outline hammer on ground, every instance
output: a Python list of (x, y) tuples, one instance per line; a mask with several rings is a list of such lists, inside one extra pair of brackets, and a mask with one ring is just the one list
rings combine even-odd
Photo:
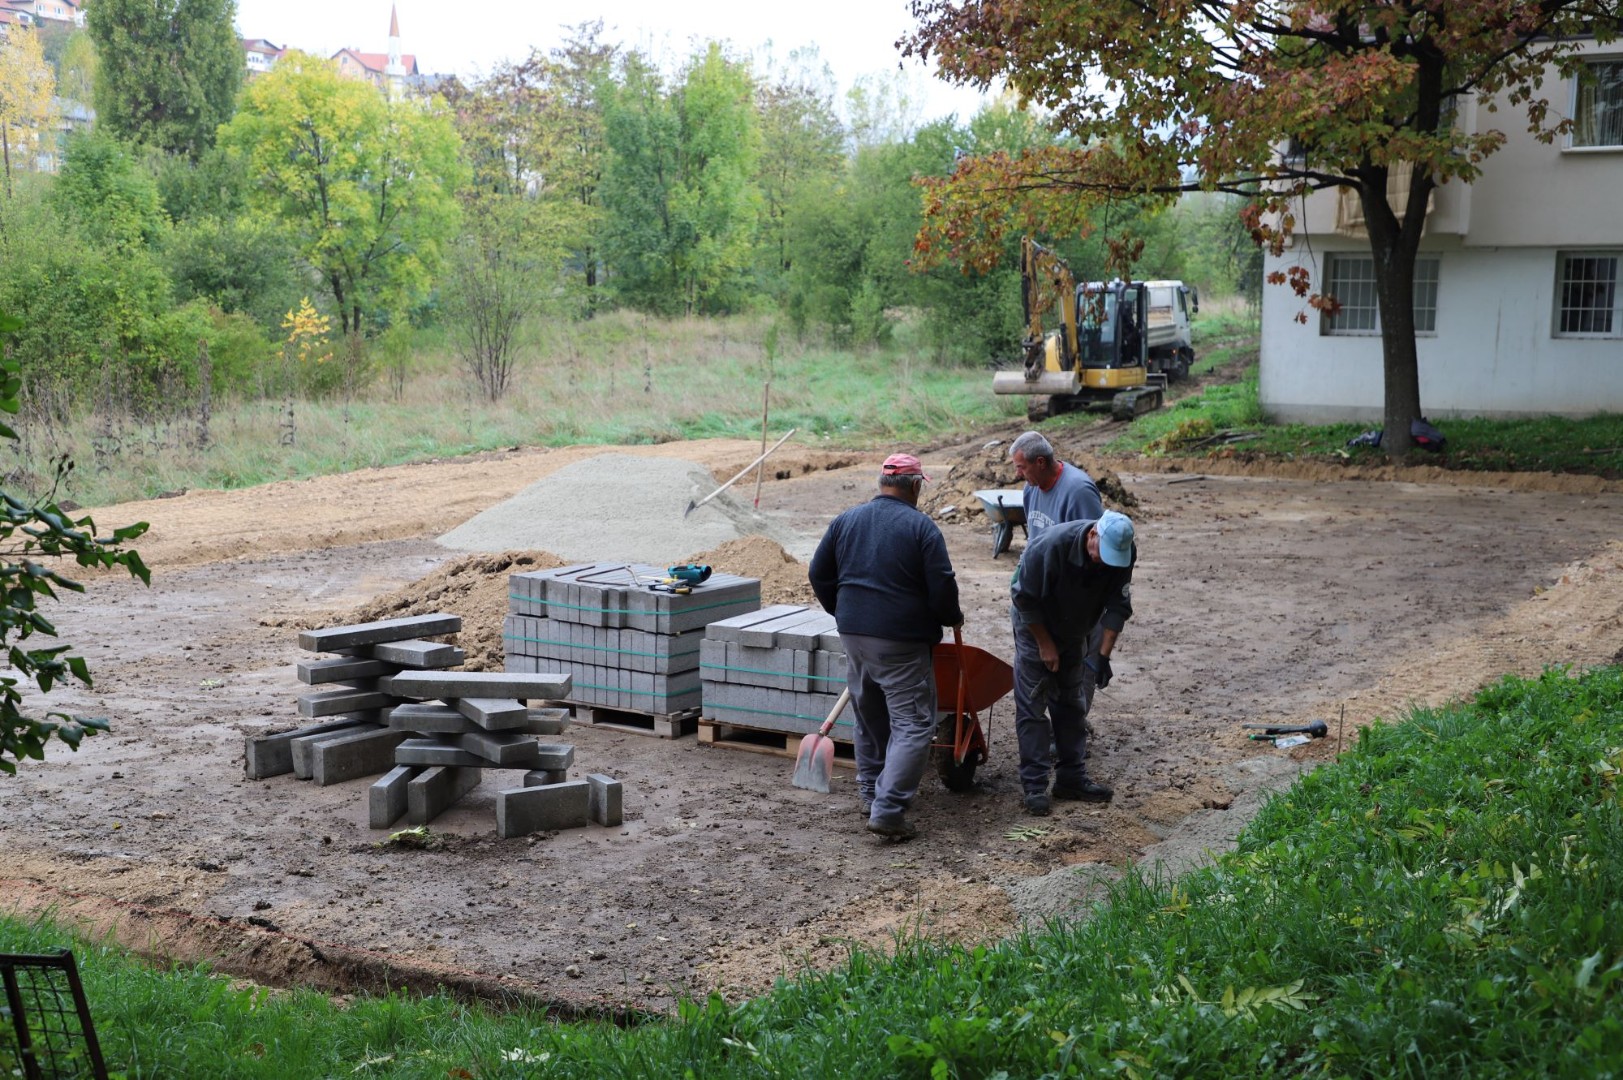
[(1326, 737), (1328, 733), (1327, 724), (1321, 720), (1315, 720), (1307, 724), (1296, 725), (1243, 724), (1242, 727), (1248, 729), (1261, 729), (1266, 736), (1275, 736), (1301, 733), (1309, 735), (1314, 738)]

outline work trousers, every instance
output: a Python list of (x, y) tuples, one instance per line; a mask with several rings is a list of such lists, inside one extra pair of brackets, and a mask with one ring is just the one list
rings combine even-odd
[(936, 725), (936, 702), (931, 645), (861, 635), (841, 634), (847, 661), (848, 683), (856, 716), (855, 749), (859, 797), (871, 803), (871, 819), (893, 818), (907, 809), (913, 800), (928, 762)]
[(1058, 670), (1051, 673), (1042, 661), (1037, 641), (1016, 616), (1013, 620), (1016, 728), (1021, 760), (1020, 779), (1025, 794), (1046, 794), (1051, 776), (1059, 786), (1078, 787), (1084, 781), (1088, 709), (1092, 699), (1094, 676), (1084, 663), (1090, 644), (1089, 638), (1060, 646)]

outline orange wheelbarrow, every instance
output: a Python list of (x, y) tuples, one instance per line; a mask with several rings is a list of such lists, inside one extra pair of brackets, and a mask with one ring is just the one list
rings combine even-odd
[(942, 642), (934, 647), (933, 663), (938, 705), (943, 712), (932, 748), (932, 756), (939, 778), (950, 791), (963, 791), (972, 788), (976, 769), (987, 759), (988, 742), (978, 716), (1006, 695), (1013, 687), (1013, 671), (1010, 665), (982, 649), (962, 644), (961, 630), (955, 629), (953, 643)]

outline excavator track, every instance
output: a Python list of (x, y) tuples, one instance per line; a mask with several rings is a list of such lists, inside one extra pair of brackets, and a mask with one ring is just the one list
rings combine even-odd
[(1119, 394), (1111, 401), (1111, 410), (1113, 419), (1121, 421), (1129, 421), (1160, 408), (1163, 402), (1163, 391), (1157, 387), (1148, 389), (1129, 391)]

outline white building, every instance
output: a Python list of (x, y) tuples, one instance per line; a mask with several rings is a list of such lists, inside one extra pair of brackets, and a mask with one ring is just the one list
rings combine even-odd
[[(1551, 69), (1543, 86), (1555, 112), (1575, 118), (1575, 132), (1546, 145), (1527, 130), (1524, 109), (1503, 105), (1492, 113), (1475, 101), (1464, 102), (1458, 122), (1503, 131), (1507, 139), (1474, 184), (1449, 183), (1436, 190), (1416, 268), (1415, 309), (1422, 410), (1433, 420), (1453, 416), (1583, 415), (1623, 411), (1623, 48), (1591, 48), (1585, 58), (1595, 81), (1562, 80)], [(1283, 286), (1264, 287), (1260, 372), (1260, 404), (1277, 421), (1381, 420), (1384, 385), (1373, 267), (1355, 192), (1315, 192), (1300, 206), (1296, 236), (1282, 258), (1266, 258), (1265, 273), (1304, 265), (1318, 289), (1336, 296), (1342, 308), (1334, 317), (1319, 315)]]

